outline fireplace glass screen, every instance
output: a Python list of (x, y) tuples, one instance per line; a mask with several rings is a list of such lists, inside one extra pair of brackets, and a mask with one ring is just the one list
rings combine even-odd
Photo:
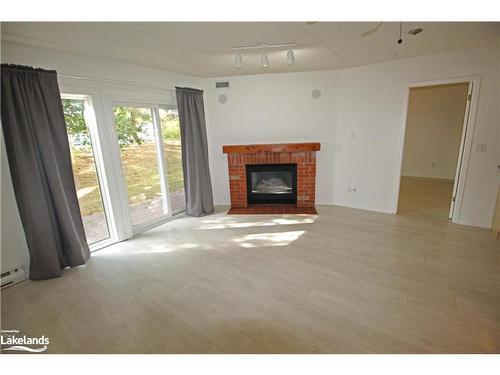
[(247, 165), (247, 199), (249, 204), (256, 203), (296, 203), (296, 190), (297, 186), (296, 173), (296, 164), (263, 164), (259, 165)]
[(252, 193), (257, 194), (286, 194), (292, 192), (292, 173), (289, 171), (262, 171), (258, 172), (251, 172), (252, 188)]

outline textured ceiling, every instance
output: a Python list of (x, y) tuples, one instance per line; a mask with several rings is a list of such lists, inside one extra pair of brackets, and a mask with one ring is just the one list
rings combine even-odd
[[(423, 55), (493, 45), (500, 46), (500, 23), (403, 22), (403, 43), (398, 45), (399, 22), (383, 23), (377, 32), (365, 37), (360, 34), (377, 26), (378, 22), (320, 22), (316, 23), (288, 22), (225, 23), (211, 22), (182, 23), (178, 22), (140, 23), (2, 23), (2, 41), (7, 41), (44, 47), (146, 66), (169, 71), (207, 77), (213, 76), (340, 69)], [(235, 69), (232, 47), (260, 43), (289, 43), (298, 43), (295, 49), (296, 63), (292, 66), (286, 65), (286, 51), (269, 51), (269, 68), (260, 68), (260, 55), (256, 52), (243, 55), (243, 70)], [(423, 28), (423, 32), (416, 36), (407, 35), (407, 31), (418, 27)]]

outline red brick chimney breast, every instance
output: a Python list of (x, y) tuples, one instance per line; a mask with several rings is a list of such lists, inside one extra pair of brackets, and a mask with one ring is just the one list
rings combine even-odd
[(263, 144), (241, 145), (223, 145), (223, 152), (228, 154), (228, 165), (231, 205), (231, 208), (240, 208), (247, 207), (246, 174), (246, 164), (297, 164), (297, 207), (314, 207), (315, 203), (316, 159), (316, 151), (320, 151), (320, 143), (288, 143), (286, 144)]

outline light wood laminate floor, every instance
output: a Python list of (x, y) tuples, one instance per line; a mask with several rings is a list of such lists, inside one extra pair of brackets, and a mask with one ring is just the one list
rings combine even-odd
[(398, 209), (398, 213), (403, 215), (424, 218), (431, 218), (444, 220), (448, 220), (453, 189), (453, 180), (408, 176), (402, 176), (401, 179), (399, 200)]
[(221, 207), (216, 214), (201, 218), (182, 218), (142, 234), (133, 239), (94, 253), (87, 265), (65, 272), (63, 277), (45, 281), (27, 281), (1, 291), (3, 329), (17, 329), (28, 335), (45, 335), (50, 338), (49, 353), (496, 353), (500, 352), (500, 242), (495, 240), (490, 230), (456, 225), (445, 220), (406, 215), (392, 215), (332, 206), (318, 206), (319, 216), (227, 216)]

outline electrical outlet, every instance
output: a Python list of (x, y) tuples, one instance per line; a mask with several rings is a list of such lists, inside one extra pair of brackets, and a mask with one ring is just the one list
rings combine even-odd
[(358, 192), (358, 187), (357, 186), (353, 186), (352, 188), (352, 192)]
[(431, 168), (434, 168), (435, 167), (435, 163), (433, 161), (431, 164)]

